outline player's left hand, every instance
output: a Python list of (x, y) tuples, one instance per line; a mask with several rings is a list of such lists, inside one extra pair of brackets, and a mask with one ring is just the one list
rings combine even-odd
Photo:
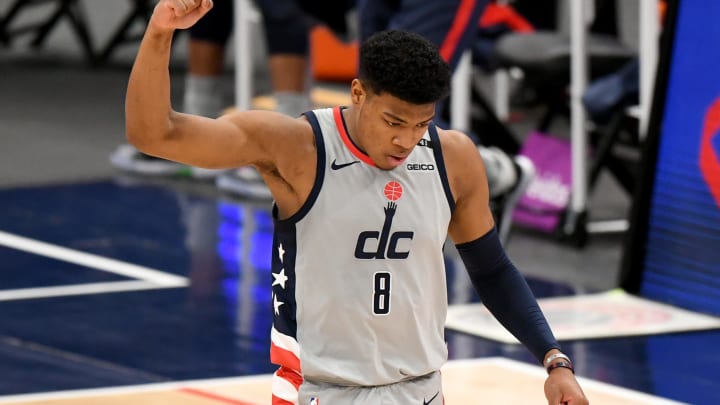
[(551, 371), (544, 385), (545, 394), (549, 405), (588, 405), (589, 402), (577, 381), (573, 373), (568, 369), (562, 368), (558, 368)]

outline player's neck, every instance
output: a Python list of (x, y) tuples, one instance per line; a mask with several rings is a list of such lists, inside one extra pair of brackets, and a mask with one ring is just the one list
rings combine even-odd
[(346, 129), (349, 137), (355, 145), (359, 148), (364, 151), (362, 143), (361, 143), (357, 133), (357, 122), (356, 117), (357, 111), (351, 106), (341, 110)]

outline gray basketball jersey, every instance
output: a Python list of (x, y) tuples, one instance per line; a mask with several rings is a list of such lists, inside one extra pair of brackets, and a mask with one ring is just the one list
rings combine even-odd
[(302, 380), (352, 386), (368, 386), (389, 384), (428, 374), (440, 368), (448, 357), (443, 333), (447, 306), (446, 280), (442, 250), (454, 205), (450, 192), (437, 133), (432, 125), (402, 165), (392, 170), (380, 170), (348, 137), (340, 108), (316, 110), (306, 115), (314, 130), (318, 153), (317, 172), (314, 188), (304, 206), (290, 218), (275, 221), (273, 265), (273, 318), (271, 360), (282, 367), (278, 374), (297, 389)]

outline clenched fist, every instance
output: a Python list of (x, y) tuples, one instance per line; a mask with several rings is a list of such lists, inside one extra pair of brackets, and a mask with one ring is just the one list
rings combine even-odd
[(156, 28), (163, 30), (185, 29), (195, 24), (201, 18), (212, 8), (213, 4), (212, 0), (160, 0), (155, 8), (149, 24)]

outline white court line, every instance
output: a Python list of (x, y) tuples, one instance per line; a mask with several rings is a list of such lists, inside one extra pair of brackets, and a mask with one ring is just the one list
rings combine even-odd
[[(197, 388), (207, 388), (238, 383), (266, 382), (272, 379), (272, 375), (259, 375), (199, 380), (192, 380), (145, 384), (128, 386), (59, 391), (39, 393), (0, 396), (0, 404), (6, 404), (68, 399), (74, 399), (110, 395), (117, 395), (179, 389), (190, 387)], [(547, 374), (543, 368), (514, 360), (498, 357), (474, 359), (452, 360), (448, 362), (442, 369), (455, 368), (460, 369), (467, 368), (471, 369), (480, 365), (489, 364), (545, 378)], [(633, 390), (581, 377), (577, 377), (582, 387), (591, 387), (599, 391), (604, 391), (619, 397), (655, 405), (684, 405), (683, 403)]]
[(144, 290), (166, 288), (183, 287), (187, 285), (187, 282), (174, 285), (166, 284), (161, 286), (153, 283), (142, 280), (134, 280), (130, 281), (123, 281), (69, 285), (46, 287), (29, 288), (9, 290), (0, 290), (0, 302), (5, 301), (66, 296), (88, 295), (93, 294)]
[(23, 237), (0, 231), (0, 244), (12, 248), (88, 267), (107, 272), (142, 280), (164, 287), (173, 287), (188, 285), (187, 278), (136, 265), (55, 245)]

